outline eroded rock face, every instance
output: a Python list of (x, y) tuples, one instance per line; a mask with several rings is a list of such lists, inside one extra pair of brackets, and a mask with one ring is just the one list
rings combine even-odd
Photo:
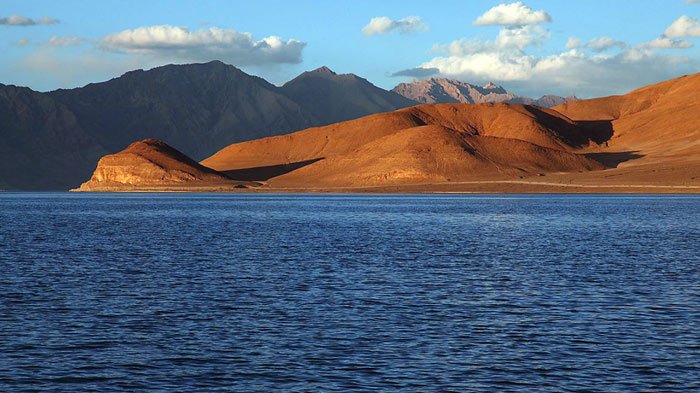
[(137, 155), (128, 153), (119, 155), (110, 155), (101, 160), (91, 179), (97, 182), (113, 182), (129, 184), (138, 184), (146, 182), (183, 182), (199, 180), (195, 175), (181, 170), (169, 170), (159, 166), (149, 160)]
[(199, 164), (165, 143), (154, 138), (133, 143), (121, 152), (103, 157), (99, 162), (90, 180), (82, 184), (78, 191), (125, 191), (145, 189), (172, 189), (177, 190), (186, 188), (209, 187), (234, 187), (241, 183), (233, 181), (224, 175)]

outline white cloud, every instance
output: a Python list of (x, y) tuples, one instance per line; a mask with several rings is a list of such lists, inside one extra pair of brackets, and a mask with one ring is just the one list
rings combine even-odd
[(668, 38), (669, 37), (661, 37), (644, 44), (643, 43), (643, 47), (664, 49), (675, 48), (692, 48), (693, 44), (687, 41)]
[[(276, 63), (299, 63), (305, 43), (295, 40), (284, 40), (275, 36), (255, 40), (250, 33), (241, 33), (231, 29), (212, 28), (191, 31), (185, 28), (169, 26), (153, 26), (118, 32), (97, 40), (66, 36), (55, 36), (40, 45), (34, 45), (35, 49), (10, 66), (19, 80), (26, 79), (34, 87), (45, 89), (77, 86), (114, 77), (134, 69), (148, 69), (170, 63), (195, 63), (219, 60), (244, 68), (248, 72), (274, 72)], [(68, 46), (79, 46), (75, 49), (67, 50)]]
[(491, 25), (513, 26), (518, 25), (522, 25), (537, 24), (551, 21), (551, 16), (543, 10), (536, 11), (530, 8), (521, 2), (507, 3), (500, 4), (490, 9), (474, 21), (474, 24), (482, 26)]
[(192, 31), (187, 28), (168, 25), (159, 25), (126, 30), (108, 35), (100, 40), (100, 46), (104, 49), (133, 54), (148, 55), (168, 60), (205, 61), (216, 59), (232, 63), (239, 66), (281, 63), (299, 63), (305, 43), (294, 39), (284, 40), (276, 36), (271, 36), (255, 41), (251, 33), (241, 32), (231, 29), (225, 29), (214, 27)]
[(37, 19), (33, 19), (28, 17), (22, 16), (14, 15), (12, 16), (0, 18), (0, 25), (22, 26), (43, 25), (47, 25), (56, 24), (60, 22), (56, 19), (46, 17), (42, 17)]
[(48, 44), (51, 46), (56, 47), (77, 46), (85, 44), (87, 42), (83, 39), (78, 37), (64, 36), (54, 36), (50, 38)]
[(594, 38), (587, 42), (585, 46), (590, 49), (594, 51), (600, 52), (616, 47), (622, 49), (626, 48), (628, 45), (621, 41), (615, 40), (610, 37), (605, 36), (601, 37)]
[(410, 16), (402, 19), (394, 20), (390, 18), (383, 16), (372, 18), (370, 21), (361, 31), (366, 35), (371, 36), (386, 33), (398, 29), (402, 33), (406, 33), (420, 31), (424, 31), (428, 29), (428, 27), (419, 16)]
[(92, 49), (88, 49), (77, 54), (71, 51), (66, 52), (62, 48), (45, 45), (39, 45), (36, 50), (20, 60), (16, 67), (16, 74), (19, 79), (24, 78), (31, 83), (33, 88), (39, 88), (45, 90), (54, 89), (60, 87), (71, 87), (78, 86), (93, 82), (102, 81), (122, 74), (128, 71), (141, 68), (150, 68), (163, 64), (158, 62), (150, 62), (146, 59), (131, 57), (105, 56), (104, 52)]
[(493, 80), (504, 81), (523, 80), (527, 79), (530, 71), (533, 67), (535, 63), (535, 58), (524, 54), (516, 55), (510, 55), (507, 53), (495, 51), (490, 51), (457, 56), (438, 57), (421, 65), (420, 67), (429, 69), (433, 68), (439, 70), (440, 74), (451, 77), (462, 77), (473, 80)]
[(580, 47), (581, 45), (581, 40), (575, 37), (570, 37), (567, 41), (565, 47), (568, 49), (576, 49)]
[(474, 39), (469, 40), (465, 39), (456, 40), (446, 45), (435, 44), (432, 48), (434, 52), (447, 54), (451, 56), (461, 56), (499, 49), (523, 49), (527, 47), (539, 45), (550, 38), (550, 31), (539, 26), (517, 26), (515, 27), (505, 27), (500, 30), (498, 35), (494, 41), (481, 41)]
[(432, 48), (432, 52), (447, 54), (451, 56), (461, 56), (480, 52), (488, 49), (492, 47), (492, 44), (474, 39), (458, 39), (446, 45), (442, 44), (434, 44)]
[(700, 0), (686, 0), (686, 3), (691, 4), (693, 4), (700, 3)]
[(29, 38), (23, 37), (19, 39), (18, 39), (15, 44), (18, 46), (24, 47), (25, 46), (30, 42)]
[(664, 37), (675, 38), (700, 37), (700, 20), (683, 15), (675, 21), (664, 31)]
[(549, 39), (550, 35), (549, 31), (539, 26), (533, 25), (526, 25), (528, 26), (505, 28), (501, 29), (495, 41), (496, 46), (503, 48), (514, 48), (523, 49), (530, 46), (537, 45)]

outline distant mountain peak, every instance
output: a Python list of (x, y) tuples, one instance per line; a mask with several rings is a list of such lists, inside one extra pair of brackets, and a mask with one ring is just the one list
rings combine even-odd
[(402, 83), (396, 86), (393, 91), (409, 99), (422, 103), (430, 104), (441, 103), (481, 103), (498, 102), (515, 103), (550, 107), (571, 101), (573, 99), (556, 96), (545, 96), (539, 99), (535, 99), (519, 96), (509, 92), (503, 87), (491, 82), (481, 86), (471, 84), (462, 81), (442, 78), (432, 78), (423, 80), (418, 80), (408, 83)]
[(380, 88), (363, 78), (351, 73), (337, 74), (327, 67), (323, 66), (314, 70), (305, 72), (281, 86), (282, 92), (311, 112), (314, 117), (319, 123), (328, 124), (335, 122), (354, 119), (370, 113), (389, 111), (417, 104), (415, 102), (400, 95)]
[(308, 72), (311, 74), (329, 75), (334, 76), (338, 74), (336, 73), (326, 66), (322, 66), (318, 68)]
[(121, 77), (133, 77), (139, 75), (143, 76), (147, 75), (149, 76), (156, 75), (171, 76), (178, 79), (183, 75), (187, 74), (194, 75), (212, 74), (229, 75), (236, 75), (239, 77), (243, 75), (243, 71), (236, 67), (218, 60), (215, 60), (204, 63), (170, 64), (163, 65), (147, 69), (137, 69), (125, 72)]

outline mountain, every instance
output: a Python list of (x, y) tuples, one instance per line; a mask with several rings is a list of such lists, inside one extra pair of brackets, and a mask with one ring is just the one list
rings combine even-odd
[[(262, 139), (231, 145), (201, 163), (236, 179), (243, 173), (248, 180), (269, 180), (269, 184), (280, 187), (358, 187), (393, 184), (429, 183), (494, 178), (515, 178), (547, 172), (603, 170), (603, 165), (589, 158), (573, 153), (573, 149), (601, 142), (591, 129), (574, 122), (554, 111), (532, 106), (509, 104), (440, 104), (436, 105), (423, 105), (391, 112), (367, 116), (359, 119), (301, 131), (287, 135)], [(290, 170), (270, 177), (266, 169), (287, 166)], [(255, 178), (255, 168), (260, 170), (261, 176)]]
[(83, 183), (77, 191), (121, 191), (172, 190), (229, 189), (236, 187), (247, 187), (245, 182), (235, 182), (223, 175), (199, 164), (175, 149), (161, 141), (154, 139), (148, 139), (142, 141), (134, 142), (125, 149), (117, 153), (108, 155), (99, 160), (97, 167), (89, 181)]
[(518, 103), (530, 105), (535, 105), (543, 107), (552, 107), (566, 103), (578, 101), (580, 99), (574, 96), (564, 97), (553, 95), (545, 95), (537, 99), (534, 99), (526, 97), (521, 97), (508, 101), (512, 103)]
[(75, 187), (89, 175), (102, 155), (119, 151), (135, 140), (154, 138), (166, 141), (185, 154), (199, 160), (232, 143), (283, 134), (308, 127), (328, 124), (373, 113), (392, 110), (413, 104), (402, 97), (374, 86), (365, 80), (351, 74), (337, 75), (326, 68), (303, 74), (283, 87), (274, 86), (261, 78), (249, 75), (233, 66), (216, 61), (203, 64), (167, 65), (146, 71), (136, 70), (105, 82), (90, 84), (84, 87), (42, 93), (19, 87), (0, 85), (0, 189), (66, 189)]
[(606, 122), (610, 124), (613, 134), (605, 147), (599, 150), (599, 154), (632, 158), (619, 163), (617, 171), (613, 171), (617, 178), (627, 178), (631, 180), (648, 179), (664, 182), (674, 181), (679, 184), (700, 184), (700, 104), (700, 74), (694, 74), (651, 85), (631, 92), (625, 95), (578, 101), (558, 106), (553, 108), (572, 119), (590, 122)]
[(68, 184), (79, 184), (90, 172), (99, 158), (108, 152), (99, 142), (97, 138), (81, 126), (73, 112), (49, 95), (36, 92), (27, 88), (0, 84), (0, 189), (65, 189)]
[(74, 113), (81, 126), (95, 135), (108, 151), (117, 151), (136, 139), (155, 138), (164, 140), (196, 159), (200, 159), (231, 143), (292, 131), (299, 128), (317, 124), (301, 106), (287, 97), (275, 86), (258, 77), (251, 76), (236, 68), (218, 61), (203, 64), (171, 65), (155, 68), (148, 71), (139, 70), (130, 72), (106, 82), (90, 84), (82, 88), (49, 92), (49, 96), (62, 103)]
[(310, 111), (319, 124), (329, 124), (335, 122), (353, 119), (373, 113), (390, 111), (400, 108), (416, 105), (418, 103), (391, 91), (387, 91), (377, 87), (366, 80), (353, 74), (337, 74), (325, 66), (312, 71), (305, 72), (282, 86), (283, 93), (309, 111)]
[(396, 86), (392, 91), (411, 100), (426, 104), (443, 103), (467, 103), (474, 104), (496, 102), (514, 103), (549, 107), (562, 104), (577, 99), (573, 97), (563, 97), (548, 95), (535, 99), (515, 95), (506, 91), (503, 87), (490, 83), (483, 86), (479, 86), (455, 80), (439, 78), (432, 78), (424, 80), (419, 80), (409, 83), (402, 83)]
[[(228, 178), (261, 184), (261, 189), (335, 190), (371, 187), (375, 190), (510, 192), (700, 192), (700, 83), (700, 73), (648, 86), (623, 95), (567, 103), (553, 108), (508, 103), (421, 105), (273, 137), (232, 144), (200, 163)], [(494, 91), (498, 86), (485, 86)]]

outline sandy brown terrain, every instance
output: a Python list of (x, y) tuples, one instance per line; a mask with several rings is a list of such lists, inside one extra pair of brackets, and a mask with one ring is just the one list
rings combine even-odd
[[(291, 187), (356, 187), (451, 182), (500, 178), (512, 179), (549, 172), (579, 172), (604, 169), (604, 165), (595, 160), (573, 152), (574, 148), (595, 143), (596, 133), (567, 119), (554, 111), (536, 107), (510, 104), (442, 104), (419, 106), (322, 127), (309, 129), (288, 135), (231, 145), (201, 163), (226, 174), (232, 178), (265, 181), (270, 188)], [(255, 168), (269, 172), (262, 178)]]
[(90, 180), (82, 184), (76, 191), (224, 191), (254, 185), (256, 183), (234, 181), (216, 172), (197, 163), (180, 152), (161, 141), (153, 139), (149, 139), (135, 142), (120, 152), (106, 156), (99, 160), (97, 167)]

